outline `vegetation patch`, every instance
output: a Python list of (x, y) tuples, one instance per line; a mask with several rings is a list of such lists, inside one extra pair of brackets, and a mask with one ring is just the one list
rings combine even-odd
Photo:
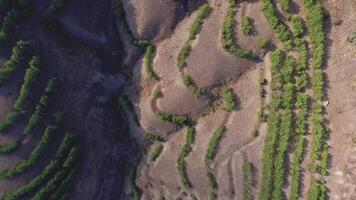
[(236, 109), (237, 105), (236, 100), (236, 96), (232, 88), (225, 88), (223, 91), (223, 98), (225, 102), (226, 110), (230, 112), (231, 112)]
[(156, 80), (158, 79), (158, 75), (154, 72), (153, 66), (154, 52), (154, 46), (150, 45), (146, 47), (146, 50), (144, 58), (144, 67), (146, 75), (151, 79)]
[(253, 21), (250, 17), (246, 16), (244, 16), (242, 17), (241, 26), (242, 32), (246, 35), (251, 35), (253, 32)]
[(21, 141), (17, 141), (14, 143), (2, 145), (0, 145), (0, 155), (4, 155), (12, 153), (18, 149), (22, 144)]
[(209, 143), (208, 148), (205, 155), (205, 161), (207, 164), (211, 163), (216, 153), (218, 146), (219, 142), (222, 138), (224, 133), (226, 132), (226, 128), (223, 126), (221, 126), (215, 131)]
[(263, 38), (259, 38), (257, 41), (258, 48), (259, 47), (263, 49), (265, 49), (269, 46), (270, 42), (269, 40)]
[(252, 200), (253, 198), (253, 190), (252, 192), (254, 182), (253, 177), (253, 173), (254, 169), (253, 164), (249, 161), (244, 160), (242, 168), (244, 180), (243, 189), (243, 200)]
[(185, 188), (191, 188), (192, 185), (191, 184), (186, 173), (185, 158), (186, 157), (187, 157), (192, 150), (192, 146), (195, 140), (196, 131), (194, 127), (188, 127), (187, 130), (186, 139), (186, 143), (182, 146), (177, 162), (177, 167), (178, 171), (182, 186)]
[(157, 112), (156, 114), (157, 118), (163, 121), (166, 121), (174, 124), (180, 127), (187, 126), (188, 126), (189, 122), (189, 120), (187, 116), (183, 115), (175, 115), (167, 113), (161, 112)]
[(22, 60), (23, 60), (25, 51), (29, 46), (29, 43), (21, 40), (17, 42), (15, 47), (12, 50), (12, 54), (10, 58), (6, 61), (4, 63), (0, 68), (0, 84), (2, 84), (7, 80), (8, 80), (11, 75), (16, 69)]
[(283, 10), (287, 12), (290, 10), (292, 2), (290, 1), (292, 0), (279, 0), (279, 4), (282, 10)]
[(129, 168), (128, 181), (131, 187), (131, 195), (133, 200), (140, 200), (141, 198), (142, 193), (140, 189), (138, 187), (135, 182), (136, 178), (137, 170), (137, 165), (131, 164)]
[(0, 134), (4, 134), (5, 132), (6, 131), (17, 121), (19, 117), (19, 113), (13, 112), (9, 113), (8, 113), (5, 118), (1, 123), (0, 121)]
[(234, 28), (233, 30), (234, 24), (234, 19), (236, 12), (235, 8), (237, 3), (233, 0), (228, 0), (229, 5), (225, 19), (222, 32), (222, 46), (229, 52), (237, 56), (248, 59), (255, 60), (259, 57), (254, 53), (250, 51), (241, 49), (234, 41)]
[(181, 77), (183, 84), (189, 89), (196, 95), (200, 96), (204, 94), (204, 92), (205, 92), (203, 88), (199, 88), (195, 83), (193, 79), (190, 76), (183, 74), (182, 73)]
[(40, 62), (39, 57), (35, 56), (34, 56), (29, 63), (29, 66), (25, 73), (24, 80), (20, 89), (19, 94), (14, 104), (13, 108), (18, 111), (22, 110), (24, 107), (26, 103), (28, 95), (30, 94), (30, 90), (36, 80), (39, 70)]
[(160, 155), (162, 152), (164, 147), (162, 143), (157, 143), (159, 144), (154, 145), (153, 149), (151, 150), (150, 155), (149, 157), (151, 161), (155, 161)]
[(121, 95), (119, 99), (119, 104), (122, 109), (130, 116), (132, 120), (138, 128), (140, 125), (140, 123), (135, 111), (134, 106), (131, 101), (127, 95)]

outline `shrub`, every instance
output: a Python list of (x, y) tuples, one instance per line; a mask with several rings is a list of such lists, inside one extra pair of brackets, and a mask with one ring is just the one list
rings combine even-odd
[(194, 127), (189, 127), (187, 128), (186, 143), (182, 146), (177, 162), (177, 167), (181, 182), (182, 186), (185, 188), (191, 188), (191, 184), (186, 173), (185, 160), (184, 160), (189, 154), (192, 150), (191, 144), (192, 146), (193, 142), (194, 144), (196, 131)]
[(291, 0), (279, 0), (279, 2), (281, 9), (287, 12), (290, 10), (291, 6)]
[(42, 155), (52, 139), (55, 132), (57, 128), (56, 126), (49, 125), (45, 130), (41, 138), (29, 155), (28, 159), (23, 160), (18, 163), (17, 164), (6, 169), (0, 172), (0, 177), (4, 179), (8, 179), (16, 176), (25, 172), (32, 167), (38, 162), (41, 155)]
[(28, 42), (20, 40), (21, 41), (18, 41), (12, 51), (12, 54), (9, 60), (5, 61), (5, 62), (0, 68), (0, 84), (4, 83), (10, 76), (13, 72), (18, 66), (23, 59), (25, 51), (28, 48), (29, 44)]
[(29, 66), (25, 73), (24, 80), (20, 89), (19, 95), (18, 96), (14, 104), (13, 108), (18, 111), (23, 109), (26, 103), (26, 101), (30, 91), (30, 89), (35, 81), (39, 72), (39, 68), (40, 62), (39, 57), (35, 56), (30, 60)]
[(178, 55), (178, 57), (177, 66), (181, 69), (186, 66), (186, 60), (190, 54), (191, 50), (191, 45), (188, 43), (184, 43), (184, 44), (181, 49)]
[(291, 34), (288, 30), (287, 26), (280, 21), (277, 16), (276, 13), (274, 6), (271, 0), (262, 0), (261, 3), (262, 6), (261, 9), (267, 19), (267, 20), (277, 35), (277, 37), (281, 40), (284, 45), (285, 49), (289, 50), (292, 46), (292, 39)]
[(324, 96), (324, 74), (322, 70), (320, 69), (318, 69), (314, 71), (312, 82), (313, 86), (313, 89), (314, 97), (319, 100), (322, 100)]
[(207, 176), (208, 184), (211, 189), (215, 189), (219, 186), (218, 185), (215, 179), (214, 174), (210, 171), (208, 170), (207, 172)]
[(36, 106), (34, 113), (31, 115), (28, 121), (26, 128), (24, 129), (24, 133), (27, 134), (33, 133), (32, 132), (34, 128), (39, 122), (43, 117), (45, 109), (46, 109), (50, 100), (51, 96), (50, 96), (54, 91), (58, 84), (59, 84), (58, 79), (54, 78), (52, 78), (48, 83), (46, 88), (45, 90), (46, 94), (42, 95), (37, 105)]
[(12, 153), (18, 149), (22, 144), (21, 141), (17, 141), (14, 143), (4, 145), (0, 145), (0, 155), (4, 155)]
[(210, 8), (208, 4), (206, 3), (202, 5), (201, 5), (198, 10), (198, 14), (197, 17), (194, 21), (191, 27), (189, 35), (189, 40), (193, 40), (197, 37), (196, 36), (200, 31), (205, 18), (209, 15), (210, 11)]
[(292, 32), (295, 38), (296, 37), (302, 37), (304, 32), (303, 22), (302, 18), (297, 15), (293, 15), (291, 18), (291, 20), (293, 27)]
[(157, 135), (152, 133), (147, 132), (144, 134), (144, 138), (151, 141), (152, 142), (162, 142), (164, 141), (162, 137), (161, 139), (161, 137)]
[(205, 155), (205, 162), (208, 164), (212, 161), (215, 155), (217, 150), (218, 144), (226, 130), (227, 129), (223, 126), (221, 126), (215, 131), (209, 143), (208, 148)]
[(229, 5), (225, 19), (222, 32), (222, 45), (224, 49), (233, 54), (240, 57), (249, 59), (254, 60), (258, 58), (257, 54), (254, 53), (250, 51), (241, 49), (234, 41), (234, 33), (233, 29), (234, 23), (234, 18), (236, 13), (235, 8), (236, 4), (234, 0), (228, 0)]
[(164, 147), (162, 143), (157, 143), (159, 144), (156, 144), (153, 148), (150, 153), (150, 156), (149, 157), (151, 161), (155, 161), (160, 155), (162, 152)]
[(252, 200), (253, 198), (252, 189), (253, 191), (253, 165), (251, 162), (244, 160), (242, 168), (244, 180), (243, 187), (243, 200)]
[(18, 120), (19, 114), (20, 113), (13, 112), (8, 114), (7, 114), (5, 118), (0, 124), (0, 131), (2, 134), (7, 130)]
[(236, 97), (234, 92), (232, 88), (224, 88), (223, 93), (223, 97), (225, 102), (226, 108), (228, 112), (232, 112), (237, 107), (236, 102)]
[(62, 163), (65, 159), (70, 150), (73, 145), (75, 140), (73, 135), (67, 133), (63, 139), (58, 149), (54, 159), (36, 176), (28, 182), (18, 187), (12, 191), (8, 192), (2, 196), (1, 200), (11, 200), (20, 199), (26, 195), (31, 193), (35, 191), (38, 187), (42, 185), (49, 180), (58, 169), (60, 169)]
[(155, 90), (157, 91), (154, 91), (153, 96), (154, 99), (162, 98), (163, 97), (163, 93), (159, 90)]
[(249, 35), (252, 34), (253, 30), (253, 21), (250, 17), (246, 16), (244, 16), (242, 17), (241, 26), (242, 31), (245, 35)]
[(301, 136), (298, 136), (297, 141), (295, 147), (295, 149), (293, 161), (291, 169), (291, 185), (290, 196), (290, 200), (298, 200), (300, 196), (301, 178), (301, 169), (303, 158), (304, 153), (305, 149), (305, 144), (306, 140)]
[(257, 41), (257, 45), (261, 48), (265, 49), (269, 46), (270, 42), (269, 40), (263, 38), (259, 38)]
[(181, 127), (186, 126), (188, 125), (189, 121), (188, 122), (188, 117), (184, 115), (175, 115), (162, 112), (157, 112), (156, 114), (157, 118), (163, 121), (166, 121), (174, 124)]
[(148, 77), (152, 79), (157, 80), (158, 78), (157, 74), (155, 73), (153, 68), (154, 50), (154, 46), (150, 45), (146, 47), (146, 50), (144, 58), (144, 68), (146, 73)]
[(183, 84), (188, 88), (196, 95), (200, 96), (204, 94), (204, 92), (205, 92), (203, 88), (200, 88), (196, 85), (191, 77), (187, 75), (183, 74), (182, 73), (181, 77)]

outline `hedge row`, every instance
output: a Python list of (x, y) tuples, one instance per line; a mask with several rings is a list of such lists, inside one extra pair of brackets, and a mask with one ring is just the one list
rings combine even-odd
[(189, 120), (187, 116), (183, 115), (175, 115), (163, 112), (157, 112), (156, 115), (157, 118), (163, 121), (166, 121), (174, 124), (181, 127), (186, 126), (188, 126)]
[(253, 176), (253, 172), (254, 168), (252, 163), (249, 161), (244, 160), (243, 163), (242, 169), (244, 178), (243, 189), (243, 200), (252, 200), (253, 198), (253, 183), (254, 185)]
[(149, 156), (149, 160), (154, 161), (159, 157), (162, 152), (164, 147), (162, 143), (157, 143), (159, 144), (154, 145), (153, 149), (151, 151)]
[(314, 177), (312, 177), (311, 182), (311, 184), (307, 195), (307, 199), (310, 200), (323, 200), (327, 199), (327, 191), (326, 184), (325, 180), (319, 180)]
[(49, 144), (52, 140), (55, 132), (57, 130), (57, 126), (49, 125), (45, 130), (39, 141), (31, 152), (28, 158), (24, 160), (21, 161), (13, 166), (10, 167), (1, 171), (0, 174), (0, 178), (3, 179), (7, 179), (12, 178), (18, 175), (22, 174), (27, 171), (37, 163), (45, 151)]
[(192, 150), (192, 146), (195, 140), (196, 131), (194, 127), (189, 127), (187, 128), (186, 143), (182, 146), (177, 162), (177, 166), (178, 172), (181, 182), (182, 186), (185, 188), (191, 188), (191, 184), (186, 173), (185, 161), (185, 157), (187, 157)]
[(74, 173), (76, 169), (78, 163), (78, 159), (80, 155), (80, 148), (78, 147), (73, 147), (70, 151), (67, 157), (62, 166), (62, 169), (57, 172), (47, 183), (47, 184), (42, 187), (31, 199), (32, 200), (46, 200), (50, 198), (52, 194), (56, 191), (57, 188), (61, 186), (64, 181), (69, 177), (75, 175), (70, 173)]
[(65, 160), (68, 154), (75, 142), (75, 137), (72, 135), (67, 133), (63, 139), (59, 147), (53, 160), (35, 177), (25, 184), (18, 187), (12, 191), (7, 193), (3, 196), (2, 195), (1, 200), (16, 200), (21, 198), (36, 191), (39, 187), (47, 182), (62, 166), (62, 164)]
[(272, 0), (261, 0), (262, 5), (261, 9), (267, 19), (267, 20), (272, 27), (275, 32), (276, 33), (278, 38), (282, 41), (285, 48), (286, 49), (288, 50), (292, 48), (292, 36), (288, 29), (288, 27), (284, 24), (282, 23), (280, 19), (278, 19), (276, 11), (274, 6)]
[(144, 67), (146, 75), (151, 79), (157, 80), (158, 79), (158, 75), (154, 72), (153, 66), (154, 52), (154, 46), (152, 45), (150, 45), (146, 47), (146, 49), (144, 59)]
[(34, 56), (29, 63), (29, 66), (25, 73), (24, 80), (20, 89), (19, 94), (14, 104), (13, 108), (18, 111), (22, 110), (26, 104), (27, 98), (30, 92), (30, 90), (37, 77), (39, 70), (40, 62), (39, 57), (35, 56)]
[(236, 96), (232, 88), (224, 88), (223, 93), (223, 100), (224, 98), (226, 108), (228, 112), (231, 112), (236, 109), (237, 105), (236, 100)]
[(282, 76), (280, 70), (282, 62), (282, 52), (278, 49), (271, 53), (271, 72), (272, 78), (271, 83), (272, 95), (272, 99), (269, 106), (270, 108), (270, 112), (267, 119), (268, 129), (266, 137), (265, 142), (264, 148), (262, 156), (262, 174), (259, 199), (262, 200), (271, 199), (273, 188), (273, 182), (274, 178), (273, 174), (274, 168), (274, 159), (277, 152), (276, 148), (281, 121), (280, 114), (278, 111), (280, 107), (282, 101), (282, 97), (278, 94), (282, 89), (283, 81)]
[(222, 139), (223, 135), (226, 131), (226, 130), (225, 126), (220, 126), (213, 134), (213, 135), (210, 140), (208, 147), (208, 150), (207, 148), (206, 153), (204, 159), (205, 157), (205, 162), (208, 164), (210, 164), (212, 161), (216, 153), (218, 146), (220, 140)]
[(45, 94), (41, 96), (41, 97), (37, 105), (36, 106), (34, 113), (31, 115), (28, 121), (26, 128), (24, 129), (24, 133), (27, 134), (33, 133), (32, 132), (34, 128), (39, 122), (43, 117), (44, 112), (47, 107), (50, 100), (52, 94), (55, 90), (57, 87), (59, 83), (59, 81), (57, 78), (53, 78), (51, 79), (50, 79), (45, 90)]
[(17, 141), (14, 143), (2, 145), (0, 145), (0, 155), (4, 155), (12, 153), (18, 149), (22, 144), (21, 141)]
[(188, 88), (196, 95), (200, 96), (204, 94), (205, 90), (202, 88), (200, 88), (195, 84), (193, 79), (189, 76), (185, 74), (182, 74), (181, 77), (183, 84)]
[(142, 47), (146, 47), (150, 45), (149, 41), (143, 39), (139, 39), (135, 38), (127, 22), (127, 20), (126, 13), (121, 0), (115, 0), (114, 2), (113, 9), (113, 13), (116, 18), (120, 21), (124, 31), (127, 35), (129, 38), (129, 39), (134, 45)]
[(186, 60), (189, 56), (191, 51), (191, 44), (194, 39), (195, 41), (196, 36), (200, 31), (205, 18), (208, 16), (210, 12), (210, 8), (208, 4), (206, 3), (199, 7), (197, 12), (198, 12), (197, 16), (192, 25), (190, 29), (188, 40), (184, 43), (178, 55), (177, 67), (182, 68), (186, 66)]
[(298, 64), (296, 69), (297, 73), (296, 87), (298, 91), (302, 91), (305, 90), (309, 83), (309, 76), (307, 72), (308, 57), (308, 53), (306, 43), (304, 38), (295, 38), (294, 43), (298, 51), (299, 55), (299, 59)]
[(21, 40), (17, 42), (15, 47), (12, 50), (12, 54), (10, 58), (0, 67), (0, 84), (3, 84), (10, 76), (18, 66), (23, 59), (24, 57), (25, 50), (29, 47), (29, 43)]
[(304, 4), (306, 8), (306, 14), (307, 24), (310, 36), (312, 48), (312, 65), (314, 69), (313, 79), (312, 84), (313, 82), (313, 89), (314, 95), (316, 99), (321, 100), (324, 98), (324, 90), (325, 82), (323, 73), (321, 69), (324, 59), (325, 52), (325, 48), (324, 19), (324, 11), (322, 6), (320, 2), (315, 2), (312, 0), (304, 0)]
[(17, 121), (19, 117), (19, 113), (15, 112), (10, 112), (12, 113), (8, 113), (3, 121), (0, 122), (0, 133), (3, 134)]
[(254, 60), (258, 58), (257, 54), (256, 54), (251, 51), (241, 49), (235, 42), (234, 39), (234, 20), (236, 13), (236, 9), (235, 11), (236, 4), (235, 0), (228, 0), (229, 5), (225, 19), (222, 32), (222, 45), (226, 50), (235, 55), (240, 57), (249, 59)]

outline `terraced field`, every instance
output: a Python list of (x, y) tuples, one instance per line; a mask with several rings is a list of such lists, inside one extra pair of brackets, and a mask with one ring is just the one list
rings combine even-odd
[(354, 0), (335, 1), (305, 0), (161, 0), (148, 1), (126, 0), (97, 1), (92, 0), (0, 0), (0, 200), (61, 200), (65, 199), (88, 200), (139, 200), (254, 200), (299, 200), (351, 200), (356, 198), (356, 156), (356, 122), (354, 117), (356, 110), (356, 4)]

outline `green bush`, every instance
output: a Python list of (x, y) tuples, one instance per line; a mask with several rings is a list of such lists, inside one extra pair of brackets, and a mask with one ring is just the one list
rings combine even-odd
[(26, 195), (33, 193), (38, 188), (45, 183), (61, 168), (62, 164), (74, 143), (75, 141), (74, 136), (70, 134), (67, 133), (63, 139), (57, 151), (54, 159), (36, 176), (23, 185), (22, 185), (18, 187), (12, 191), (8, 192), (1, 197), (1, 200), (13, 200), (20, 199)]
[(210, 171), (208, 169), (207, 174), (207, 176), (208, 184), (211, 189), (215, 189), (218, 188), (218, 185), (215, 179), (214, 174)]
[(186, 66), (186, 60), (190, 54), (192, 49), (191, 50), (191, 46), (189, 42), (186, 42), (182, 47), (178, 55), (178, 57), (177, 66), (181, 69)]
[(153, 68), (154, 50), (154, 46), (150, 45), (146, 47), (146, 50), (144, 58), (144, 68), (146, 73), (148, 77), (152, 79), (157, 80), (158, 78), (157, 74), (155, 73)]
[(194, 81), (190, 76), (183, 74), (182, 73), (181, 77), (183, 84), (188, 88), (196, 95), (200, 96), (204, 94), (204, 92), (205, 92), (203, 88), (199, 88), (194, 82)]
[(197, 37), (196, 36), (200, 31), (205, 18), (209, 15), (210, 11), (210, 8), (208, 4), (206, 3), (202, 5), (198, 8), (198, 13), (197, 17), (194, 21), (191, 27), (189, 35), (189, 39), (187, 40), (193, 40)]
[(226, 108), (228, 112), (231, 112), (236, 109), (237, 105), (236, 104), (236, 97), (234, 92), (232, 88), (224, 88), (223, 93), (223, 97), (225, 102)]
[(162, 98), (163, 97), (163, 93), (159, 90), (155, 90), (157, 91), (154, 91), (153, 96), (154, 99)]
[(26, 128), (24, 129), (24, 133), (27, 134), (33, 133), (32, 132), (34, 128), (39, 122), (43, 117), (45, 109), (46, 109), (50, 100), (51, 96), (51, 95), (55, 90), (57, 87), (57, 86), (59, 83), (57, 78), (52, 78), (48, 83), (46, 88), (45, 90), (45, 94), (41, 96), (40, 100), (39, 101), (36, 106), (34, 113), (31, 115), (28, 121)]
[(236, 12), (235, 8), (236, 4), (234, 0), (228, 0), (229, 5), (225, 19), (222, 32), (222, 45), (224, 49), (233, 54), (240, 57), (249, 59), (254, 60), (258, 58), (257, 54), (254, 53), (250, 51), (241, 49), (234, 41), (234, 32), (233, 28), (234, 24), (234, 19)]
[(246, 35), (251, 35), (253, 32), (253, 21), (250, 17), (246, 16), (244, 16), (242, 17), (241, 26), (242, 32)]
[(290, 10), (291, 6), (291, 0), (279, 0), (279, 4), (282, 10), (286, 11), (287, 12)]
[(290, 200), (298, 200), (300, 197), (301, 181), (303, 156), (305, 151), (305, 145), (306, 141), (304, 137), (298, 135), (295, 147), (293, 162), (291, 168), (291, 185), (290, 196)]
[(19, 94), (14, 104), (13, 108), (18, 111), (23, 109), (25, 105), (31, 88), (36, 79), (39, 72), (39, 68), (40, 62), (39, 57), (35, 56), (30, 60), (29, 66), (25, 73), (24, 80), (20, 89)]
[(164, 147), (162, 143), (159, 143), (155, 145), (154, 146), (150, 153), (149, 160), (154, 161), (159, 157), (162, 152)]
[(15, 47), (13, 48), (11, 57), (0, 67), (0, 84), (3, 84), (10, 76), (13, 72), (18, 66), (23, 59), (24, 57), (25, 50), (29, 47), (29, 43), (21, 40), (17, 42)]
[(259, 38), (257, 41), (258, 48), (259, 47), (265, 49), (269, 46), (270, 42), (269, 40), (263, 38)]
[(182, 186), (185, 188), (191, 188), (191, 184), (186, 173), (185, 160), (184, 160), (189, 154), (192, 150), (192, 144), (194, 143), (195, 139), (196, 132), (195, 128), (191, 127), (188, 127), (187, 129), (186, 142), (182, 147), (177, 161), (177, 167), (178, 171)]
[(184, 115), (175, 115), (167, 113), (161, 112), (157, 112), (156, 115), (157, 118), (163, 121), (166, 121), (174, 124), (181, 127), (186, 126), (188, 125), (189, 121), (188, 122), (188, 117)]
[(223, 126), (221, 126), (215, 131), (209, 143), (208, 148), (205, 155), (205, 161), (208, 165), (212, 161), (216, 153), (218, 146), (219, 141), (222, 139), (224, 132), (225, 134), (226, 128)]
[(324, 76), (324, 72), (320, 69), (316, 69), (313, 74), (312, 81), (314, 97), (319, 100), (322, 100), (324, 97), (324, 87), (325, 83)]
[(277, 16), (272, 0), (262, 0), (261, 3), (262, 7), (261, 9), (267, 19), (267, 20), (277, 35), (278, 39), (281, 40), (284, 45), (285, 49), (289, 50), (292, 46), (292, 38), (291, 34), (288, 30), (287, 26), (280, 21)]
[(32, 151), (27, 159), (21, 161), (13, 166), (10, 167), (1, 171), (0, 174), (0, 178), (5, 179), (13, 178), (14, 177), (25, 172), (32, 167), (39, 161), (40, 157), (45, 151), (52, 139), (55, 132), (57, 128), (56, 126), (49, 125), (45, 130), (41, 138)]
[(303, 21), (302, 18), (297, 15), (294, 15), (291, 17), (291, 21), (293, 26), (292, 32), (295, 38), (296, 37), (302, 37), (304, 33)]
[(242, 168), (244, 180), (243, 187), (243, 200), (252, 200), (253, 198), (253, 186), (254, 182), (253, 177), (253, 164), (249, 161), (244, 160)]
[(0, 121), (0, 133), (2, 134), (6, 131), (18, 120), (19, 114), (20, 113), (12, 112), (10, 113), (8, 113), (5, 118), (1, 123)]
[(17, 141), (14, 143), (4, 145), (0, 145), (0, 155), (4, 155), (12, 153), (18, 149), (22, 144), (21, 141)]
[(156, 134), (151, 133), (147, 132), (144, 134), (144, 138), (151, 141), (152, 142), (162, 142), (164, 141), (163, 138), (162, 138)]

